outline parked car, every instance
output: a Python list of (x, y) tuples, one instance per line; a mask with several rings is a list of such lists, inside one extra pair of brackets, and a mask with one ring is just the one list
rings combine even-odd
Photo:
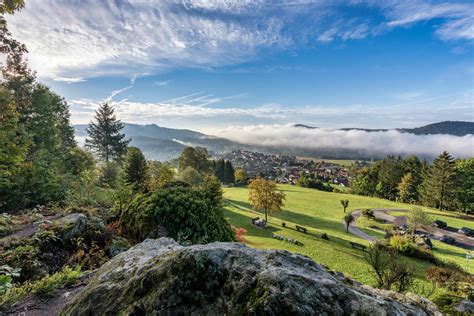
[(458, 230), (458, 233), (463, 234), (467, 236), (474, 236), (474, 230), (466, 227), (462, 227), (462, 228)]
[(443, 229), (447, 228), (447, 223), (443, 221), (439, 220), (435, 220), (433, 223), (433, 226), (439, 228)]
[(440, 238), (440, 241), (445, 243), (453, 245), (457, 243), (456, 242), (455, 238), (454, 238), (450, 236), (444, 235), (444, 236)]

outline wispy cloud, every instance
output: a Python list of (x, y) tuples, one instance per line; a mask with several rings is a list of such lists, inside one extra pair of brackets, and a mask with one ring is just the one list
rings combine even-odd
[[(115, 90), (110, 99), (110, 103), (115, 106), (118, 117), (126, 122), (141, 123), (153, 123), (171, 120), (182, 126), (195, 126), (210, 119), (210, 124), (201, 124), (201, 128), (220, 127), (228, 125), (251, 124), (256, 121), (261, 122), (283, 124), (290, 122), (302, 123), (322, 127), (376, 127), (381, 128), (404, 127), (412, 127), (427, 123), (438, 121), (440, 117), (446, 120), (455, 120), (462, 116), (465, 120), (474, 120), (472, 92), (448, 98), (443, 96), (419, 98), (383, 107), (363, 104), (356, 104), (348, 106), (340, 106), (332, 104), (324, 105), (310, 105), (302, 107), (286, 107), (276, 103), (270, 103), (252, 107), (240, 105), (241, 98), (245, 97), (246, 93), (228, 96), (216, 96), (202, 91), (157, 102), (135, 102), (125, 99), (118, 101), (112, 98), (119, 94)], [(85, 112), (98, 107), (99, 101), (82, 99), (69, 101), (74, 112), (72, 117), (75, 122), (86, 122), (91, 119), (93, 112)], [(236, 106), (229, 106), (228, 101), (236, 102)]]
[[(303, 43), (355, 40), (378, 34), (396, 27), (406, 27), (418, 22), (437, 19), (436, 35), (445, 40), (472, 40), (474, 35), (473, 29), (474, 3), (439, 3), (426, 0), (401, 1), (391, 0), (358, 0), (350, 1), (334, 0), (274, 1), (270, 0), (254, 1), (233, 1), (227, 0), (205, 1), (172, 0), (168, 1), (140, 0), (108, 1), (86, 0), (82, 1), (28, 0), (24, 10), (8, 18), (13, 35), (28, 45), (30, 62), (41, 77), (58, 78), (87, 78), (107, 75), (156, 74), (172, 68), (192, 67), (203, 68), (235, 64), (253, 59), (263, 49), (292, 49)], [(366, 6), (374, 6), (373, 15), (363, 16), (356, 13)]]
[(157, 81), (153, 82), (153, 85), (156, 86), (166, 86), (170, 83), (174, 81), (172, 80), (167, 80), (165, 81)]
[(86, 79), (78, 77), (57, 77), (52, 79), (55, 81), (61, 82), (65, 82), (69, 84), (74, 83), (83, 82), (87, 81)]

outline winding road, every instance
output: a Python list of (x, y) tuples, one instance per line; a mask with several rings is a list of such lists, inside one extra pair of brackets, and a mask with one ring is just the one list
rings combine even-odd
[[(435, 227), (430, 227), (424, 232), (432, 239), (438, 240), (444, 236), (449, 236), (455, 238), (457, 242), (455, 246), (466, 249), (474, 249), (474, 238), (470, 237), (457, 233), (457, 230), (453, 228), (443, 229)], [(406, 210), (400, 209), (371, 209), (374, 211), (374, 215), (377, 219), (381, 219), (385, 221), (393, 224), (399, 226), (406, 224), (406, 216), (394, 216), (389, 214), (390, 211), (402, 212), (406, 212)], [(356, 210), (351, 213), (354, 217), (354, 221), (350, 224), (349, 228), (349, 232), (363, 239), (370, 241), (374, 241), (377, 239), (374, 237), (369, 235), (356, 226), (357, 219), (361, 216), (361, 210)], [(345, 229), (346, 225), (343, 219), (342, 223)]]

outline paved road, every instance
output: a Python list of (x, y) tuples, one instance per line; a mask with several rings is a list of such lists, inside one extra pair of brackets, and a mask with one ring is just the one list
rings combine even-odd
[[(349, 232), (363, 239), (371, 241), (375, 241), (377, 239), (376, 238), (367, 234), (363, 231), (358, 228), (355, 224), (357, 220), (357, 218), (362, 215), (361, 214), (360, 210), (355, 210), (357, 211), (352, 212), (353, 218), (354, 216), (354, 220), (349, 226)], [(346, 224), (344, 220), (342, 220), (342, 223), (345, 230), (346, 228)]]
[[(438, 240), (445, 235), (455, 238), (457, 242), (456, 246), (466, 249), (474, 249), (474, 238), (470, 237), (457, 233), (457, 230), (455, 229), (448, 230), (435, 227), (427, 227), (429, 228), (425, 231), (428, 236), (433, 239)], [(406, 216), (394, 216), (389, 214), (388, 212), (393, 211), (402, 212), (406, 212), (406, 210), (398, 209), (373, 209), (375, 218), (381, 219), (399, 226), (406, 224)], [(371, 241), (375, 240), (375, 238), (368, 235), (354, 225), (358, 217), (362, 215), (360, 210), (357, 210), (351, 213), (355, 218), (354, 222), (349, 226), (349, 231), (354, 234), (361, 238)], [(345, 229), (345, 222), (343, 222), (344, 227)]]

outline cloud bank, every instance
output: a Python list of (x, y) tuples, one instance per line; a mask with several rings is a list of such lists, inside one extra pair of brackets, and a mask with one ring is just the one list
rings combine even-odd
[[(325, 0), (276, 1), (272, 0), (250, 1), (216, 0), (212, 1), (180, 0), (133, 0), (111, 1), (84, 0), (78, 1), (41, 0), (28, 0), (24, 10), (7, 19), (15, 37), (26, 44), (30, 52), (30, 63), (40, 76), (73, 83), (82, 81), (86, 78), (109, 75), (152, 74), (172, 68), (188, 67), (203, 68), (236, 64), (253, 59), (262, 50), (293, 49), (304, 43), (321, 44), (337, 40), (341, 41), (361, 39), (402, 27), (409, 27), (416, 23), (436, 19), (437, 23), (433, 31), (441, 40), (457, 40), (472, 41), (474, 37), (474, 4), (467, 2), (441, 2), (426, 0), (398, 1), (394, 0), (355, 0), (351, 1)], [(362, 14), (368, 6), (373, 14)]]
[(416, 135), (392, 130), (384, 132), (369, 132), (357, 130), (346, 131), (330, 129), (310, 129), (287, 124), (289, 125), (264, 125), (240, 127), (230, 127), (215, 133), (219, 136), (250, 145), (288, 147), (318, 151), (327, 150), (343, 150), (377, 156), (414, 154), (425, 157), (437, 157), (442, 151), (447, 151), (457, 158), (463, 158), (474, 157), (474, 135), (468, 135), (461, 137), (449, 135)]

